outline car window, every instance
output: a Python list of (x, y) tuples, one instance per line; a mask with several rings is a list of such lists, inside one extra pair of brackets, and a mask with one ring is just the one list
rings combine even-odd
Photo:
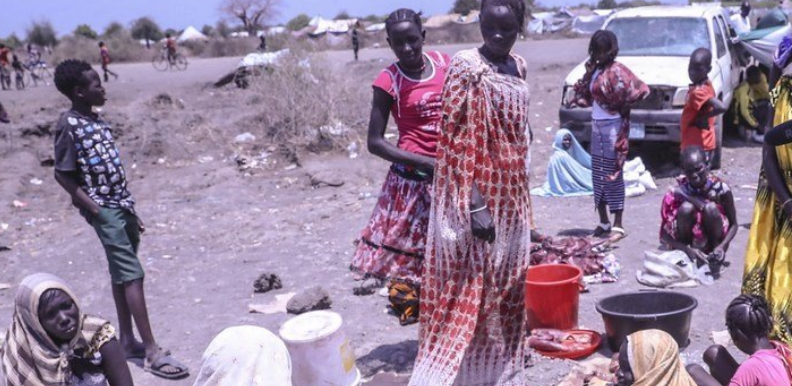
[(721, 58), (726, 55), (726, 48), (724, 30), (723, 21), (722, 23), (721, 19), (716, 17), (714, 20), (716, 24), (713, 24), (713, 28), (715, 35), (716, 44), (717, 50), (717, 57)]
[(638, 18), (620, 18), (614, 19), (607, 25), (606, 29), (612, 31), (617, 37), (619, 44), (619, 56), (688, 56), (696, 49), (701, 47), (710, 48), (710, 40), (706, 20), (698, 18), (670, 17), (642, 17)]

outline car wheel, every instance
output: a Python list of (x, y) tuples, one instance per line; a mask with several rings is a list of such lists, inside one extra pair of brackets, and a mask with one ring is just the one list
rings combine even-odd
[(715, 131), (716, 129), (716, 147), (713, 152), (712, 157), (710, 164), (711, 169), (714, 170), (720, 169), (722, 164), (722, 155), (723, 133), (723, 117), (721, 114), (716, 120)]

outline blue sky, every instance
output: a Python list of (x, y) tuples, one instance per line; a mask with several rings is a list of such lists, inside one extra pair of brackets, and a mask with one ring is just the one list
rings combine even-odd
[[(117, 21), (127, 24), (140, 16), (150, 16), (163, 28), (182, 29), (189, 25), (193, 25), (200, 29), (204, 24), (214, 25), (222, 16), (218, 10), (221, 0), (4, 0), (2, 6), (3, 17), (0, 21), (0, 36), (4, 37), (14, 32), (23, 39), (26, 30), (34, 20), (48, 20), (52, 22), (59, 34), (68, 34), (79, 24), (87, 23), (100, 33), (110, 22)], [(282, 4), (277, 22), (284, 22), (301, 13), (331, 17), (344, 10), (353, 15), (386, 14), (397, 8), (404, 7), (420, 10), (429, 15), (447, 12), (453, 4), (453, 0), (281, 0)], [(550, 5), (581, 4), (581, 0), (540, 0), (541, 4)]]

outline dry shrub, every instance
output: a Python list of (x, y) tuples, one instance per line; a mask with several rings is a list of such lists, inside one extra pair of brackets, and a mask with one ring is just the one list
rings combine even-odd
[[(52, 62), (55, 64), (67, 59), (77, 59), (84, 60), (91, 63), (101, 63), (101, 59), (98, 44), (99, 40), (88, 39), (83, 37), (67, 36), (60, 41), (53, 51)], [(108, 47), (111, 58), (115, 62), (131, 62), (146, 61), (150, 59), (154, 51), (147, 49), (127, 34), (110, 37), (103, 40)]]
[(282, 150), (295, 154), (304, 149), (315, 152), (344, 149), (352, 142), (359, 142), (362, 131), (366, 124), (369, 108), (370, 88), (360, 86), (370, 81), (361, 77), (369, 75), (364, 71), (333, 70), (321, 57), (308, 58), (294, 49), (291, 54), (286, 57), (272, 71), (254, 79), (251, 84), (251, 90), (259, 95), (253, 107), (257, 112), (252, 121), (239, 125), (252, 127), (251, 131), (267, 144), (279, 146)]

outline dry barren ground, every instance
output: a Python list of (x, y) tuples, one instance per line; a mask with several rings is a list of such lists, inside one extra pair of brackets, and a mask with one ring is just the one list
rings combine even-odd
[[(301, 155), (296, 169), (283, 162), (249, 176), (239, 171), (234, 160), (233, 136), (249, 129), (238, 125), (234, 117), (256, 107), (250, 105), (251, 92), (232, 89), (214, 91), (201, 88), (233, 68), (237, 59), (193, 60), (185, 73), (158, 73), (147, 63), (114, 66), (122, 80), (106, 85), (110, 100), (105, 110), (123, 133), (119, 141), (141, 217), (148, 223), (140, 255), (147, 271), (147, 294), (156, 334), (161, 343), (198, 373), (202, 351), (216, 334), (228, 326), (251, 323), (276, 331), (290, 316), (285, 314), (265, 315), (248, 313), (248, 305), (270, 303), (276, 295), (298, 291), (312, 285), (322, 285), (332, 295), (333, 309), (344, 317), (346, 332), (356, 348), (359, 366), (367, 378), (379, 372), (409, 373), (417, 348), (417, 326), (399, 327), (397, 319), (385, 313), (386, 299), (375, 295), (358, 297), (351, 294), (355, 285), (347, 270), (354, 238), (367, 221), (388, 164), (367, 154), (351, 160), (345, 152)], [(0, 232), (0, 244), (12, 248), (0, 254), (0, 282), (17, 283), (27, 275), (41, 270), (56, 273), (72, 284), (85, 310), (116, 320), (103, 252), (90, 227), (80, 218), (52, 177), (52, 168), (40, 164), (52, 150), (52, 140), (45, 129), (68, 104), (52, 87), (40, 87), (21, 92), (1, 92), (0, 97), (15, 123), (0, 127), (4, 139), (0, 146), (0, 222), (10, 226)], [(537, 136), (533, 148), (532, 185), (541, 185), (557, 118), (563, 76), (586, 55), (586, 40), (520, 42), (516, 50), (529, 61), (532, 92), (532, 124)], [(644, 251), (657, 248), (660, 200), (671, 179), (659, 179), (660, 190), (629, 200), (624, 222), (630, 234), (616, 252), (624, 267), (620, 283), (594, 286), (590, 292), (581, 296), (580, 325), (602, 331), (602, 321), (593, 306), (600, 297), (641, 288), (634, 279)], [(713, 287), (683, 290), (697, 297), (700, 305), (694, 314), (691, 342), (683, 356), (694, 363), (710, 343), (709, 332), (725, 329), (722, 315), (728, 301), (739, 292), (747, 230), (742, 225), (728, 255), (733, 265)], [(740, 224), (750, 223), (760, 154), (760, 148), (727, 141), (721, 174), (735, 190)], [(535, 218), (543, 233), (554, 234), (572, 229), (591, 229), (597, 222), (591, 198), (547, 199), (534, 199)], [(364, 66), (373, 73), (393, 59), (388, 49), (363, 50), (361, 63), (350, 65), (351, 52), (331, 52), (323, 57), (328, 66)], [(541, 360), (524, 372), (528, 385), (553, 385), (570, 370), (573, 362)], [(252, 282), (263, 271), (277, 272), (283, 279), (284, 289), (261, 295), (252, 294)], [(169, 381), (154, 378), (132, 365), (133, 376), (138, 385), (190, 385), (193, 379)], [(8, 326), (13, 309), (13, 289), (0, 291), (0, 331)], [(177, 141), (167, 130), (181, 124), (213, 141)], [(164, 92), (181, 101), (182, 108), (158, 109), (150, 103), (153, 96)], [(345, 183), (339, 188), (312, 185), (318, 175)], [(465, 46), (438, 47), (451, 54)], [(14, 199), (27, 204), (22, 209), (12, 206)], [(222, 136), (211, 127), (224, 127)], [(377, 378), (369, 384), (385, 384)], [(154, 129), (143, 132), (141, 124)]]

